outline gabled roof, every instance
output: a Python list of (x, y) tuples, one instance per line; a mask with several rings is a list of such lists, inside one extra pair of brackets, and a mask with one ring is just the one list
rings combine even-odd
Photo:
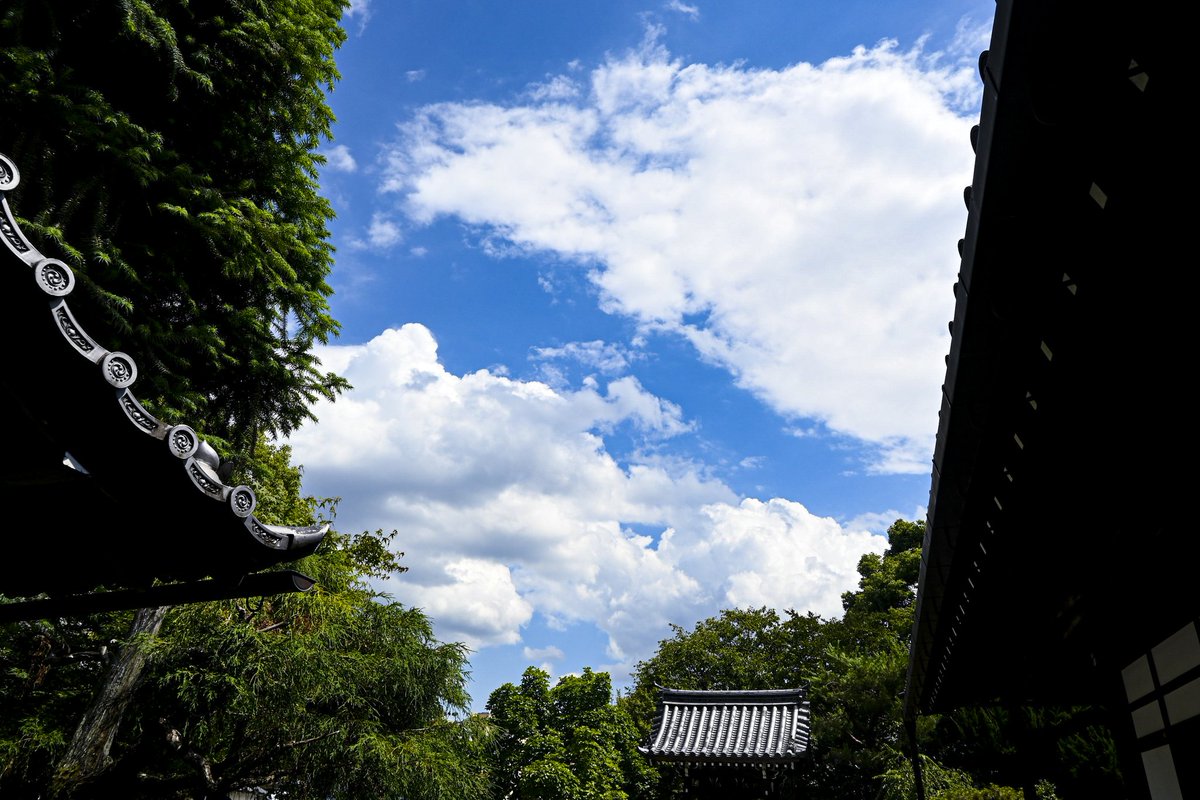
[(639, 749), (654, 760), (699, 764), (744, 765), (765, 766), (790, 764), (807, 753), (810, 729), (809, 705), (803, 689), (716, 691), (691, 691), (662, 688), (659, 697), (659, 711), (651, 736), (651, 745)]
[[(131, 355), (109, 350), (87, 333), (86, 316), (96, 311), (73, 297), (75, 278), (66, 263), (46, 256), (21, 232), (5, 197), (21, 180), (15, 163), (0, 154), (0, 295), (4, 297), (5, 355), (0, 373), (0, 417), (4, 429), (0, 456), (0, 501), (7, 519), (1, 554), (0, 594), (11, 597), (76, 596), (102, 586), (143, 592), (157, 581), (214, 581), (175, 586), (168, 594), (172, 602), (244, 595), (262, 580), (245, 582), (250, 573), (307, 555), (321, 542), (329, 526), (288, 527), (264, 524), (255, 516), (256, 496), (250, 487), (226, 485), (224, 468), (216, 452), (190, 426), (157, 419), (142, 406), (133, 392), (139, 370)], [(303, 589), (313, 582), (287, 579), (280, 585)], [(65, 607), (86, 610), (89, 601), (76, 597)], [(0, 617), (13, 618), (13, 606), (0, 606)], [(136, 607), (138, 598), (127, 594), (124, 607)]]

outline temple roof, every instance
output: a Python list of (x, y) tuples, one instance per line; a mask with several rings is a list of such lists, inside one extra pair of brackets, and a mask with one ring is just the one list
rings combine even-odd
[[(75, 282), (71, 269), (61, 261), (44, 255), (21, 231), (5, 197), (19, 185), (20, 175), (12, 160), (0, 154), (0, 290), (5, 300), (5, 359), (0, 374), (0, 409), (5, 430), (0, 462), (0, 500), (7, 516), (0, 594), (10, 597), (74, 598), (65, 607), (87, 611), (89, 594), (99, 587), (139, 592), (160, 581), (181, 581), (163, 596), (176, 603), (266, 588), (262, 578), (246, 581), (257, 570), (295, 560), (313, 551), (327, 532), (328, 525), (297, 527), (264, 524), (254, 515), (257, 499), (251, 487), (226, 485), (227, 472), (214, 449), (188, 425), (156, 419), (134, 395), (138, 369), (133, 356), (107, 349), (87, 332), (86, 318), (97, 311), (72, 295)], [(290, 572), (287, 579), (270, 584), (304, 589), (313, 583)], [(115, 595), (106, 600), (94, 595), (101, 604), (125, 596), (125, 607), (137, 607), (136, 595)]]
[(973, 181), (964, 194), (967, 216), (942, 398), (905, 702), (907, 715), (993, 702), (1082, 704), (1104, 701), (1113, 693), (1112, 676), (1146, 648), (1200, 614), (1194, 583), (1200, 543), (1183, 509), (1194, 488), (1179, 458), (1189, 458), (1194, 425), (1191, 381), (1194, 299), (1178, 285), (1179, 248), (1190, 248), (1193, 231), (1189, 153), (1178, 123), (1192, 99), (1173, 63), (1169, 33), (1180, 18), (1164, 2), (1100, 4), (998, 0), (990, 47), (980, 56), (983, 108), (970, 142), (976, 153)]
[(654, 760), (702, 764), (755, 765), (786, 765), (803, 756), (808, 749), (810, 718), (809, 705), (803, 689), (722, 691), (691, 691), (662, 688), (659, 697), (659, 713), (655, 720), (650, 746), (638, 748)]

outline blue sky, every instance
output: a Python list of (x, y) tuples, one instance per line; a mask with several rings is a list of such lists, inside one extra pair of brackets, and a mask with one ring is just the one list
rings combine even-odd
[(337, 121), (320, 182), (336, 211), (332, 309), (344, 328), (321, 358), (355, 386), (291, 439), (309, 494), (340, 497), (339, 529), (396, 529), (409, 571), (381, 588), (430, 614), (439, 638), (470, 645), (475, 707), (532, 663), (558, 677), (588, 667), (610, 671), (618, 688), (669, 632), (731, 607), (768, 606), (836, 616), (861, 554), (886, 547), (882, 533), (893, 519), (924, 519), (960, 237), (967, 217), (961, 197), (974, 163), (967, 133), (979, 116), (978, 54), (987, 44), (994, 4), (953, 0), (905, 3), (867, 2), (393, 2), (359, 1), (347, 12), (340, 81), (329, 96)]

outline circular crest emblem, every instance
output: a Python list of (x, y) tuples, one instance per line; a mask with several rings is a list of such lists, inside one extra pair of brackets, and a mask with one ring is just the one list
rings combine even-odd
[(7, 157), (0, 153), (0, 191), (8, 191), (13, 189), (19, 184), (20, 178), (20, 174), (15, 164)]
[(57, 259), (48, 258), (40, 261), (35, 265), (33, 274), (38, 285), (45, 293), (55, 297), (62, 297), (68, 295), (73, 290), (75, 283), (73, 272), (66, 264)]

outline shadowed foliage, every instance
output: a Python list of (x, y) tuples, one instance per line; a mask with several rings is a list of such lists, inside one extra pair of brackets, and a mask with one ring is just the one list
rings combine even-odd
[(72, 306), (86, 329), (110, 348), (130, 353), (139, 365), (139, 398), (161, 417), (197, 426), (224, 452), (244, 464), (260, 434), (285, 434), (310, 417), (310, 404), (345, 389), (345, 381), (321, 370), (310, 349), (338, 332), (327, 303), (332, 255), (326, 224), (333, 210), (317, 189), (318, 147), (334, 120), (325, 97), (338, 77), (333, 54), (343, 40), (341, 0), (183, 0), (110, 2), (11, 0), (0, 10), (0, 150), (13, 159), (25, 176), (13, 206), (24, 231), (48, 253), (70, 263), (85, 301)]

